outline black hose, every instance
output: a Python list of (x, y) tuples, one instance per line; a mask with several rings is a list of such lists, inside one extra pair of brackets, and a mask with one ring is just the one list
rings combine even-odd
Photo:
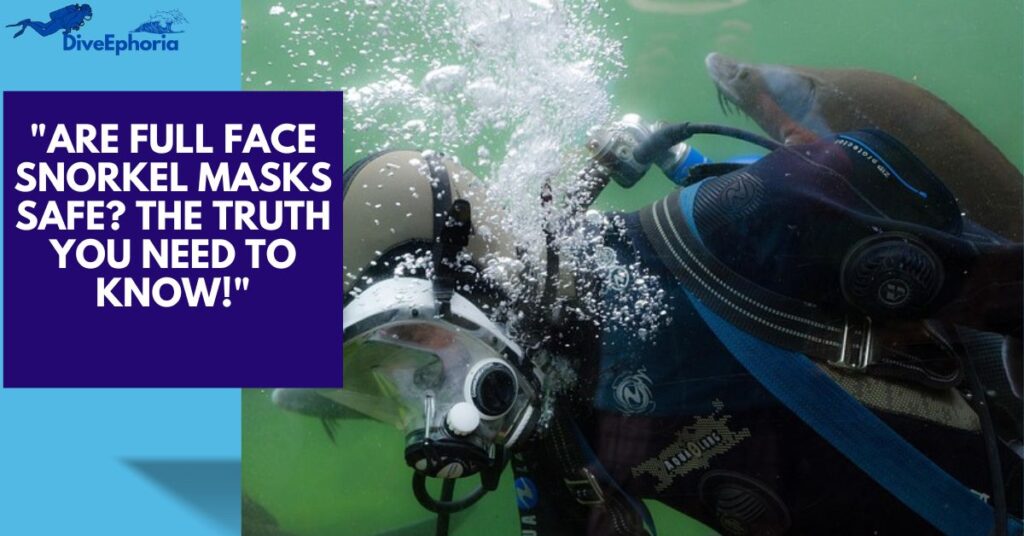
[(978, 415), (982, 430), (988, 461), (995, 519), (993, 536), (1006, 536), (1008, 527), (1008, 516), (1004, 483), (997, 439), (998, 437), (992, 419), (985, 389), (970, 357), (961, 352), (957, 352), (963, 366), (968, 387), (972, 395), (969, 399), (969, 403)]
[(429, 511), (440, 514), (450, 514), (458, 512), (470, 507), (478, 501), (486, 492), (483, 486), (479, 486), (463, 498), (457, 500), (439, 501), (431, 497), (426, 487), (426, 476), (419, 472), (415, 472), (413, 478), (413, 489), (414, 495), (420, 504)]
[(683, 122), (661, 128), (640, 144), (634, 149), (633, 156), (638, 164), (645, 165), (652, 164), (658, 157), (668, 151), (671, 147), (688, 139), (696, 134), (709, 134), (726, 136), (742, 140), (762, 147), (771, 151), (781, 148), (783, 144), (761, 135), (738, 128), (720, 125)]
[[(435, 532), (436, 536), (448, 536), (450, 515), (449, 513), (441, 512), (437, 514), (436, 528)], [(442, 484), (441, 503), (450, 503), (454, 497), (455, 479), (445, 479)]]

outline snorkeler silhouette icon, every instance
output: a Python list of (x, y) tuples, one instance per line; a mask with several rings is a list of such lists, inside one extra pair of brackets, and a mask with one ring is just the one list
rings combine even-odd
[(45, 37), (62, 30), (64, 34), (79, 30), (87, 21), (91, 20), (93, 13), (90, 4), (70, 4), (49, 14), (50, 20), (46, 22), (34, 21), (30, 19), (25, 19), (16, 23), (7, 25), (7, 27), (22, 27), (12, 36), (16, 38), (21, 36), (27, 28), (33, 29), (41, 36)]

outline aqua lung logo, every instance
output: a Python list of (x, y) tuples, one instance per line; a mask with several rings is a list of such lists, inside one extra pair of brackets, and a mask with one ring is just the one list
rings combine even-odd
[(748, 428), (734, 430), (729, 425), (731, 415), (721, 415), (725, 405), (719, 400), (714, 400), (712, 404), (714, 411), (709, 416), (696, 416), (693, 424), (676, 432), (675, 439), (654, 457), (631, 469), (633, 476), (638, 478), (644, 475), (654, 477), (657, 481), (654, 488), (659, 492), (664, 492), (678, 479), (698, 470), (709, 470), (711, 462), (717, 457), (724, 454), (752, 435)]
[(532, 480), (526, 477), (519, 477), (514, 480), (514, 485), (516, 493), (516, 499), (518, 508), (522, 511), (531, 510), (537, 505), (539, 498), (537, 487)]
[[(520, 510), (520, 528), (522, 536), (538, 536), (538, 523), (537, 516), (528, 512), (539, 504), (540, 498), (538, 489), (533, 481), (525, 476), (520, 476), (515, 481), (516, 500)], [(513, 471), (517, 474), (531, 473), (533, 469), (527, 461), (522, 452), (512, 455), (511, 463)]]
[(893, 307), (897, 307), (904, 304), (908, 299), (911, 293), (907, 283), (900, 279), (894, 278), (884, 282), (879, 288), (878, 293), (878, 297), (886, 306)]
[(177, 52), (182, 45), (176, 35), (183, 33), (182, 26), (189, 22), (179, 10), (158, 11), (126, 33), (122, 34), (106, 33), (99, 37), (88, 35), (82, 35), (80, 31), (86, 23), (93, 19), (93, 8), (88, 4), (69, 4), (50, 13), (48, 21), (26, 19), (7, 26), (19, 28), (13, 37), (17, 38), (28, 30), (32, 30), (40, 36), (46, 37), (62, 31), (62, 50), (68, 52), (90, 52), (111, 53), (117, 56), (130, 53), (157, 52)]
[(613, 383), (613, 393), (615, 401), (620, 411), (627, 415), (644, 414), (652, 412), (656, 405), (652, 391), (653, 382), (646, 372), (647, 368), (643, 367), (634, 372), (626, 372), (620, 375)]

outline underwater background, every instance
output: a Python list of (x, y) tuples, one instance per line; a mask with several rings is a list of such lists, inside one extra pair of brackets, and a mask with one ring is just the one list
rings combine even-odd
[[(582, 152), (586, 131), (577, 124), (595, 116), (610, 119), (631, 111), (649, 120), (715, 122), (759, 130), (752, 121), (738, 114), (724, 115), (704, 66), (704, 57), (714, 50), (747, 62), (841, 68), (859, 67), (891, 74), (930, 90), (964, 115), (1019, 168), (1024, 160), (1024, 1), (969, 2), (949, 0), (829, 2), (806, 0), (633, 0), (602, 3), (543, 0), (448, 2), (365, 0), (306, 2), (243, 0), (242, 86), (248, 90), (360, 89), (466, 62), (466, 51), (418, 26), (401, 27), (415, 13), (418, 21), (447, 35), (469, 30), (458, 26), (467, 16), (517, 17), (516, 9), (570, 11), (561, 23), (574, 54), (567, 68), (587, 70), (574, 103), (558, 103), (556, 93), (538, 91), (538, 110), (522, 109), (522, 114), (562, 121), (549, 111), (565, 104), (571, 120), (561, 125), (562, 150)], [(269, 389), (243, 391), (243, 492), (275, 515), (282, 529), (297, 536), (433, 534), (433, 515), (417, 505), (410, 488), (412, 472), (403, 461), (403, 440), (399, 431), (369, 420), (340, 422), (333, 444), (316, 419), (284, 412), (271, 404)], [(375, 105), (346, 111), (346, 166), (380, 146), (432, 147), (439, 143), (483, 177), (500, 172), (503, 160), (543, 157), (504, 150), (509, 146), (559, 148), (522, 142), (522, 131), (538, 125), (490, 125), (478, 133), (479, 122), (443, 126), (465, 131), (432, 137), (432, 122), (474, 111), (456, 102), (434, 109), (418, 101), (395, 114), (422, 112), (424, 117), (395, 119), (408, 134), (372, 122), (373, 116), (392, 113), (378, 91)], [(520, 534), (511, 473), (506, 471), (500, 488), (467, 511), (453, 516), (451, 534), (498, 536)], [(655, 171), (629, 191), (612, 184), (598, 201), (597, 208), (633, 210), (663, 197), (675, 187)], [(711, 531), (673, 511), (649, 502), (660, 535), (707, 534)], [(705, 136), (691, 141), (713, 160), (754, 153), (748, 145)], [(497, 73), (530, 72), (531, 50), (514, 50), (528, 42), (512, 40), (507, 61), (524, 63), (486, 67)], [(561, 73), (548, 64), (538, 77), (558, 77)], [(473, 480), (460, 486), (457, 495), (477, 484)], [(947, 133), (934, 132), (938, 144)]]

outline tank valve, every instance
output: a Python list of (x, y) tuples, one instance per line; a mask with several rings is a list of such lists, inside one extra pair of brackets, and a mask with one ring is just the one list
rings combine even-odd
[[(618, 121), (591, 129), (588, 133), (587, 149), (591, 152), (594, 165), (605, 174), (624, 188), (629, 188), (636, 184), (649, 170), (650, 164), (645, 165), (637, 162), (633, 155), (634, 149), (667, 124), (662, 122), (646, 123), (638, 114), (626, 114)], [(684, 179), (691, 166), (708, 162), (705, 157), (686, 143), (679, 143), (666, 152), (659, 161), (654, 162), (671, 181), (678, 183)]]

